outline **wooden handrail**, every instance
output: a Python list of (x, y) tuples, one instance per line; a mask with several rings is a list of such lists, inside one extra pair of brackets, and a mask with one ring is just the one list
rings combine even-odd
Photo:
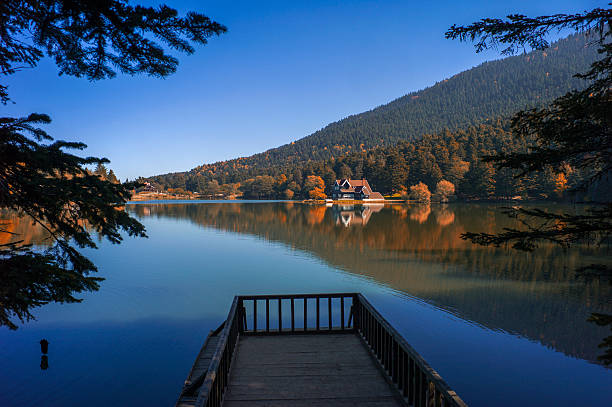
[(331, 297), (336, 298), (345, 297), (353, 297), (359, 294), (357, 293), (316, 293), (314, 294), (285, 294), (263, 295), (243, 295), (237, 296), (243, 300), (253, 300), (255, 299), (259, 300), (272, 299), (288, 299), (295, 298), (293, 299), (314, 298), (324, 298)]
[(219, 340), (197, 399), (195, 405), (198, 407), (219, 407), (222, 402), (224, 393), (226, 389), (229, 377), (229, 373), (236, 345), (240, 334), (243, 318), (239, 298), (235, 297), (223, 328), (219, 336)]
[[(195, 407), (220, 407), (228, 384), (231, 364), (240, 335), (258, 335), (320, 333), (356, 332), (374, 356), (389, 381), (394, 384), (408, 405), (418, 407), (467, 407), (463, 401), (444, 381), (440, 376), (404, 339), (360, 293), (334, 293), (330, 294), (265, 295), (236, 296), (219, 337), (219, 341), (198, 396)], [(295, 329), (295, 307), (291, 307), (292, 329), (282, 329), (282, 300), (291, 300), (292, 305), (297, 300), (304, 300), (304, 329)], [(257, 330), (257, 301), (266, 301), (266, 322), (265, 329)], [(311, 298), (316, 298), (316, 326), (308, 329), (306, 308)], [(269, 324), (270, 314), (269, 300), (278, 300), (278, 327), (275, 331)], [(328, 326), (321, 328), (320, 323), (320, 298), (328, 300)], [(244, 303), (253, 300), (253, 329), (248, 329), (248, 320)], [(340, 299), (341, 312), (336, 318), (332, 319), (331, 299)], [(347, 323), (345, 327), (344, 305), (347, 298), (352, 299)], [(340, 322), (339, 326), (333, 327), (332, 321)]]
[(398, 389), (409, 405), (420, 407), (440, 407), (445, 406), (468, 407), (463, 401), (440, 376), (405, 340), (366, 299), (363, 295), (357, 294), (354, 304), (354, 324), (356, 330), (374, 355), (389, 379)]
[[(354, 302), (357, 297), (357, 293), (325, 293), (323, 294), (298, 294), (276, 295), (250, 295), (238, 297), (245, 316), (242, 334), (247, 335), (294, 334), (331, 332), (352, 332), (354, 327), (350, 324), (354, 321), (352, 314), (352, 302), (347, 325), (345, 315), (346, 298)], [(290, 308), (290, 326), (283, 330), (282, 311), (283, 300), (288, 300)], [(309, 299), (316, 299), (315, 325), (309, 327), (308, 318), (308, 309)], [(327, 326), (321, 329), (320, 299), (327, 299)], [(258, 302), (265, 302), (265, 329), (260, 329), (258, 308)], [(270, 301), (278, 301), (278, 312), (271, 315)], [(296, 302), (303, 305), (303, 319), (299, 320), (301, 316), (296, 314)], [(277, 319), (278, 326), (275, 330), (270, 324), (271, 317)], [(339, 309), (336, 315), (332, 300), (338, 300)], [(248, 312), (245, 305), (252, 304), (252, 315), (247, 316)], [(298, 326), (302, 322), (301, 328)]]

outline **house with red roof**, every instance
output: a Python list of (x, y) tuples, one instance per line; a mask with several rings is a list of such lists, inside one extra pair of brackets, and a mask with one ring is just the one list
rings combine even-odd
[(357, 180), (345, 179), (336, 180), (332, 191), (332, 199), (337, 200), (352, 200), (375, 201), (384, 201), (384, 197), (378, 192), (374, 192), (366, 179)]

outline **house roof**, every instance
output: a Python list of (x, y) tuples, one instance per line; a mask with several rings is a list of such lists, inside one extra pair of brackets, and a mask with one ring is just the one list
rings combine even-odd
[(342, 185), (345, 181), (349, 181), (348, 182), (351, 187), (366, 186), (371, 189), (367, 180), (365, 179), (354, 180), (352, 179), (337, 179), (336, 182), (337, 184)]
[[(363, 179), (358, 180), (346, 179), (337, 179), (335, 183), (341, 187), (340, 192), (343, 193), (351, 193), (353, 192), (358, 193), (362, 193), (370, 195), (373, 194), (372, 189), (369, 184), (367, 180)], [(346, 183), (348, 182), (349, 188), (345, 188)], [(382, 195), (378, 194), (381, 199)]]
[(372, 192), (368, 185), (364, 185), (366, 186), (358, 186), (354, 188), (355, 190), (355, 192), (359, 193), (363, 192), (365, 194), (371, 194)]

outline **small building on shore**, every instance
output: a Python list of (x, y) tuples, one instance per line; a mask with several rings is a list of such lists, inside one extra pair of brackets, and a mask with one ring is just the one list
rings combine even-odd
[(384, 197), (378, 192), (373, 191), (366, 179), (357, 180), (345, 179), (339, 179), (341, 180), (336, 180), (332, 191), (332, 200), (349, 200), (372, 201), (384, 201)]

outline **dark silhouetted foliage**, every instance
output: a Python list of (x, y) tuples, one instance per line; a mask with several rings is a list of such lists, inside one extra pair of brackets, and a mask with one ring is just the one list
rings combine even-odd
[[(503, 153), (485, 156), (485, 161), (492, 163), (499, 169), (510, 169), (519, 170), (518, 177), (524, 177), (550, 169), (553, 173), (564, 177), (571, 171), (582, 173), (581, 181), (573, 189), (575, 193), (603, 183), (608, 186), (612, 168), (612, 10), (598, 8), (589, 12), (570, 15), (560, 14), (530, 18), (520, 15), (509, 15), (506, 20), (486, 19), (465, 27), (452, 26), (446, 34), (448, 38), (475, 41), (476, 52), (501, 44), (505, 45), (504, 53), (511, 53), (522, 47), (528, 46), (537, 49), (546, 49), (549, 45), (545, 37), (550, 31), (571, 28), (577, 31), (588, 32), (595, 36), (601, 58), (592, 63), (589, 70), (574, 76), (591, 81), (583, 90), (573, 90), (556, 99), (548, 106), (518, 112), (512, 119), (512, 133), (518, 139), (532, 139), (527, 151)], [(463, 237), (479, 244), (500, 246), (508, 244), (517, 249), (531, 251), (543, 241), (551, 241), (566, 247), (575, 243), (609, 244), (612, 233), (612, 203), (608, 195), (603, 195), (601, 207), (586, 210), (585, 214), (560, 214), (538, 209), (508, 208), (506, 214), (520, 220), (524, 227), (519, 229), (510, 228), (499, 234), (479, 233), (465, 233)], [(582, 270), (587, 275), (594, 274), (612, 276), (612, 269), (605, 265), (593, 265)], [(591, 320), (601, 325), (612, 324), (612, 318), (594, 313)], [(601, 345), (609, 349), (601, 359), (610, 364), (610, 336)]]
[[(83, 158), (63, 151), (69, 149), (84, 150), (85, 144), (55, 141), (37, 126), (51, 122), (44, 114), (32, 114), (24, 118), (0, 118), (0, 207), (26, 217), (46, 229), (52, 241), (48, 249), (34, 248), (15, 235), (0, 247), (0, 324), (16, 329), (15, 317), (23, 322), (32, 318), (31, 309), (49, 302), (71, 302), (80, 301), (74, 295), (83, 291), (97, 290), (100, 278), (89, 276), (97, 267), (78, 250), (84, 248), (96, 248), (93, 233), (114, 243), (121, 243), (123, 231), (131, 236), (145, 236), (144, 227), (124, 210), (123, 206), (130, 197), (132, 185), (118, 183), (113, 172), (108, 173), (104, 165), (109, 160), (91, 157)], [(0, 74), (4, 76), (13, 74), (24, 68), (35, 67), (45, 54), (55, 60), (59, 73), (94, 80), (114, 77), (117, 72), (132, 74), (143, 73), (158, 77), (164, 77), (175, 72), (178, 60), (167, 53), (168, 48), (188, 54), (194, 51), (192, 43), (205, 44), (210, 36), (225, 32), (226, 28), (201, 14), (192, 12), (181, 18), (175, 9), (162, 5), (156, 8), (129, 5), (127, 1), (115, 0), (102, 1), (56, 0), (30, 1), (5, 0), (0, 3)], [(0, 102), (7, 103), (9, 99), (6, 86), (0, 86)], [(92, 174), (85, 167), (97, 164), (97, 170)], [(0, 224), (0, 234), (13, 234)]]

